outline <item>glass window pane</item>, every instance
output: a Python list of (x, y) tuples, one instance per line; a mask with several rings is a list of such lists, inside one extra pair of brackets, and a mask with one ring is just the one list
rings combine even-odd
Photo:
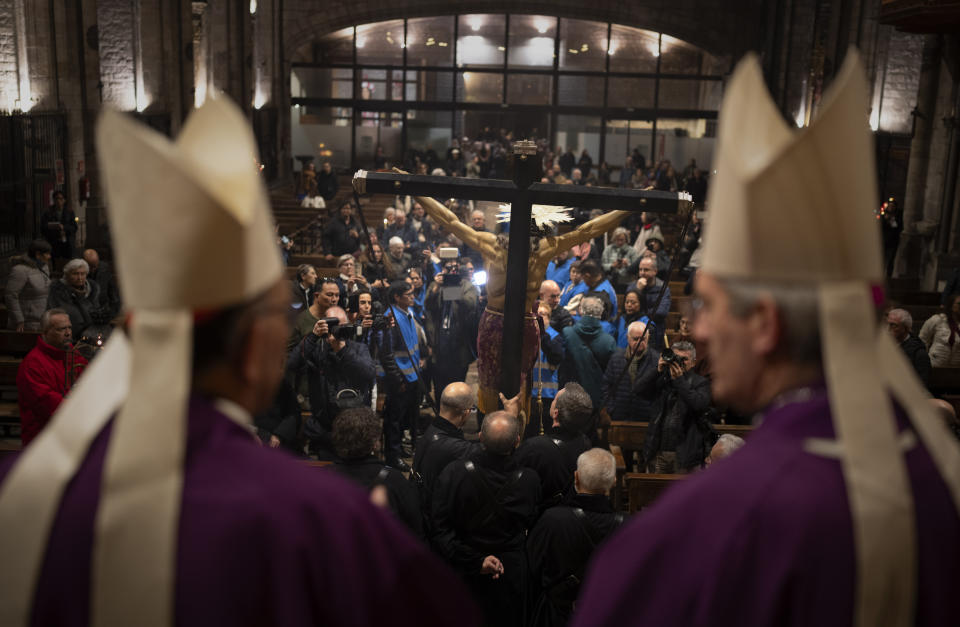
[(646, 178), (645, 171), (635, 177), (636, 169), (633, 163), (626, 160), (628, 155), (635, 149), (646, 159), (650, 152), (652, 132), (652, 122), (643, 120), (608, 120), (606, 126), (606, 140), (605, 144), (606, 158), (610, 165), (612, 174), (611, 178), (613, 184), (628, 188), (633, 186), (633, 182), (638, 182), (642, 185)]
[(349, 27), (324, 36), (318, 41), (314, 49), (314, 53), (317, 58), (316, 60), (322, 63), (339, 63), (352, 64), (353, 60), (353, 27)]
[(389, 166), (400, 162), (402, 118), (402, 113), (388, 112), (365, 111), (358, 113), (356, 132), (356, 158), (361, 165), (369, 167), (373, 165), (375, 152), (378, 146), (382, 147)]
[(477, 14), (459, 16), (458, 34), (457, 61), (458, 67), (466, 68), (471, 67), (499, 67), (503, 65), (505, 50), (505, 15), (496, 15)]
[(406, 74), (408, 101), (439, 101), (450, 102), (453, 96), (453, 72), (427, 71), (420, 70), (416, 71), (407, 70)]
[(705, 53), (700, 49), (685, 42), (664, 34), (661, 43), (661, 73), (699, 74), (703, 65)]
[(402, 100), (402, 84), (401, 80), (402, 70), (391, 70), (361, 69), (358, 74), (359, 86), (359, 97), (363, 100)]
[(361, 64), (392, 65), (402, 65), (403, 41), (403, 20), (393, 20), (357, 26), (357, 61)]
[(293, 155), (311, 155), (321, 161), (329, 159), (334, 166), (350, 167), (351, 128), (350, 123), (352, 110), (348, 108), (330, 107), (302, 107), (294, 105), (291, 109), (291, 146)]
[(447, 111), (432, 111), (412, 110), (407, 112), (407, 134), (408, 150), (416, 150), (422, 153), (431, 149), (439, 155), (445, 155), (447, 148), (451, 145), (453, 112)]
[(349, 69), (337, 69), (306, 67), (294, 67), (291, 72), (291, 97), (328, 98), (352, 98), (352, 89), (353, 71)]
[(552, 68), (554, 60), (556, 28), (557, 19), (553, 17), (524, 15), (510, 15), (510, 23), (508, 61), (510, 67), (519, 68), (535, 67), (540, 68)]
[(579, 20), (561, 19), (560, 47), (560, 68), (564, 69), (585, 70), (604, 70), (606, 61), (607, 39), (607, 23)]
[(551, 93), (552, 89), (552, 76), (536, 74), (518, 74), (508, 76), (508, 83), (507, 102), (513, 104), (527, 104), (546, 105), (552, 103)]
[(641, 79), (610, 77), (608, 91), (608, 107), (650, 108), (654, 107), (654, 99), (655, 79)]
[(661, 79), (659, 89), (659, 108), (677, 109), (718, 110), (722, 84), (718, 81), (707, 81), (676, 79)]
[(603, 106), (604, 80), (603, 76), (569, 76), (559, 75), (558, 80), (558, 104), (573, 106)]
[(612, 25), (610, 52), (610, 71), (625, 72), (651, 73), (656, 71), (659, 40), (659, 33), (620, 25)]
[(452, 16), (409, 19), (407, 25), (407, 37), (406, 46), (408, 66), (452, 66), (454, 21)]
[(474, 102), (497, 103), (502, 102), (503, 84), (503, 74), (493, 73), (463, 72), (457, 74), (457, 100), (461, 102)]
[(585, 148), (594, 159), (599, 159), (599, 149), (601, 126), (601, 117), (566, 115), (557, 115), (557, 128), (554, 145), (558, 147), (564, 147), (572, 151), (578, 158)]
[(658, 148), (662, 153), (662, 158), (670, 161), (674, 168), (679, 188), (683, 188), (687, 179), (692, 176), (693, 167), (709, 172), (711, 165), (715, 141), (715, 122), (703, 119), (669, 119), (659, 118), (657, 122)]

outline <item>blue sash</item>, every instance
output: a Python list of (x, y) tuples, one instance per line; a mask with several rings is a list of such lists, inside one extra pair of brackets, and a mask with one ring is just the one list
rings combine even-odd
[(402, 350), (394, 350), (394, 359), (406, 380), (412, 382), (417, 380), (415, 365), (419, 365), (420, 356), (417, 329), (411, 314), (392, 306), (390, 308), (411, 358), (408, 358), (406, 352)]

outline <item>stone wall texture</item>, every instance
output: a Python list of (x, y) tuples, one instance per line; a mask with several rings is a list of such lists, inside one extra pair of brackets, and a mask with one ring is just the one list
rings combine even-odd
[(125, 110), (135, 109), (135, 81), (133, 19), (133, 3), (128, 0), (99, 0), (97, 6), (100, 64), (103, 100)]

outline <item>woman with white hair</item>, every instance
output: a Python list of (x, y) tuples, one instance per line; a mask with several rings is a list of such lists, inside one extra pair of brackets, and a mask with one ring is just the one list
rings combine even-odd
[(89, 326), (96, 324), (105, 324), (109, 321), (101, 310), (100, 297), (100, 288), (97, 282), (88, 280), (89, 266), (85, 260), (77, 258), (70, 261), (64, 266), (62, 279), (51, 282), (47, 303), (47, 309), (61, 308), (67, 312), (71, 320), (73, 336), (79, 338)]

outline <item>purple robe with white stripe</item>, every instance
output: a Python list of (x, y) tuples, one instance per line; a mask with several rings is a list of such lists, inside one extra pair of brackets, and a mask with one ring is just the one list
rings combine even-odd
[[(839, 460), (803, 451), (806, 438), (835, 438), (826, 391), (821, 387), (807, 400), (771, 410), (743, 448), (708, 469), (675, 485), (653, 507), (640, 513), (595, 554), (576, 609), (574, 625), (590, 627), (636, 625), (737, 625), (742, 627), (768, 625), (852, 625), (856, 568), (851, 516)], [(944, 483), (923, 446), (918, 442), (905, 454), (916, 506), (918, 573), (916, 625), (960, 625), (960, 520)], [(905, 429), (906, 419), (899, 417), (901, 430)]]
[[(190, 407), (183, 494), (178, 543), (175, 617), (177, 626), (436, 625), (451, 624), (476, 625), (476, 610), (456, 577), (389, 514), (370, 504), (366, 493), (330, 471), (311, 468), (279, 451), (259, 446), (248, 432), (215, 409), (209, 401), (193, 398)], [(89, 624), (92, 543), (104, 458), (110, 434), (109, 424), (94, 442), (82, 466), (68, 487), (54, 522), (33, 605), (31, 625), (85, 626)], [(11, 466), (8, 461), (0, 471), (0, 482)]]

